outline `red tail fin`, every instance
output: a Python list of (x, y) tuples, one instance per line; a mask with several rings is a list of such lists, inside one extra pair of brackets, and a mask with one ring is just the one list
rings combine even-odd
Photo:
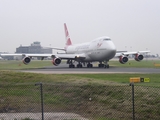
[(66, 47), (70, 45), (72, 45), (72, 44), (69, 34), (66, 24), (67, 23), (64, 23), (64, 27), (66, 40)]

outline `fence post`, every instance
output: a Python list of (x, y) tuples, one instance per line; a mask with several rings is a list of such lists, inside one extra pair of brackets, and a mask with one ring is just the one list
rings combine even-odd
[(135, 110), (134, 106), (135, 108), (134, 101), (135, 103), (134, 98), (134, 83), (132, 83), (134, 82), (130, 83), (130, 85), (132, 88), (132, 108), (133, 120), (135, 120)]
[(41, 82), (37, 83), (36, 82), (35, 86), (40, 85), (41, 98), (41, 106), (42, 116), (42, 120), (44, 120), (44, 116), (43, 105), (43, 88), (41, 87), (43, 87)]

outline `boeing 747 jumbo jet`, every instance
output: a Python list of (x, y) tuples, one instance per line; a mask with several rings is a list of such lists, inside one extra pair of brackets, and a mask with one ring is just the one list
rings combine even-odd
[(77, 68), (81, 68), (87, 64), (88, 69), (93, 67), (92, 62), (98, 61), (99, 63), (98, 67), (103, 68), (109, 68), (109, 66), (108, 61), (114, 57), (119, 57), (119, 61), (121, 64), (125, 64), (128, 60), (128, 56), (130, 55), (134, 55), (136, 61), (140, 61), (144, 58), (142, 54), (144, 53), (148, 53), (149, 51), (130, 52), (117, 52), (114, 44), (109, 37), (106, 36), (100, 37), (89, 42), (84, 43), (80, 44), (73, 45), (68, 32), (66, 24), (64, 22), (64, 26), (66, 41), (65, 47), (61, 49), (62, 48), (52, 48), (55, 49), (62, 50), (66, 52), (62, 54), (27, 54), (29, 53), (25, 54), (1, 54), (1, 56), (23, 56), (23, 63), (27, 65), (28, 64), (31, 62), (31, 58), (34, 57), (41, 57), (42, 59), (42, 60), (47, 57), (51, 57), (53, 59), (52, 61), (53, 65), (58, 66), (64, 58), (65, 59), (67, 60), (67, 64), (69, 64), (69, 68), (75, 68), (75, 60), (78, 64), (76, 66)]

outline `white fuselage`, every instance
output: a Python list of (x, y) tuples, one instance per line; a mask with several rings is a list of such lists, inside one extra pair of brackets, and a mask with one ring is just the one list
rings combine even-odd
[(108, 61), (114, 57), (116, 53), (116, 48), (114, 44), (109, 37), (100, 37), (102, 38), (98, 38), (90, 42), (74, 45), (71, 45), (67, 47), (66, 52), (68, 54), (84, 54), (85, 56), (84, 62), (85, 61), (91, 62), (94, 61), (106, 61), (104, 60)]

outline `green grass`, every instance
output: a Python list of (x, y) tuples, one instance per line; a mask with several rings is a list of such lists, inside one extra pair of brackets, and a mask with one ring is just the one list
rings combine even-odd
[(106, 81), (110, 81), (114, 82), (127, 84), (129, 83), (129, 79), (132, 77), (139, 77), (146, 78), (150, 78), (150, 82), (146, 83), (135, 83), (138, 85), (153, 86), (159, 86), (160, 88), (160, 74), (119, 74), (121, 73), (117, 74), (113, 73), (115, 74), (73, 74), (72, 76), (80, 77), (81, 78), (96, 79), (97, 81), (101, 81), (105, 82)]
[[(49, 61), (32, 61), (29, 65), (25, 65), (20, 62), (22, 61), (0, 61), (0, 102), (1, 100), (0, 109), (1, 112), (11, 112), (9, 111), (2, 111), (8, 109), (17, 112), (36, 112), (40, 110), (40, 92), (39, 86), (35, 86), (35, 83), (42, 82), (43, 84), (45, 110), (51, 112), (56, 112), (60, 111), (69, 112), (74, 112), (92, 119), (99, 120), (116, 120), (120, 116), (124, 119), (130, 118), (132, 112), (131, 99), (131, 88), (129, 85), (129, 77), (141, 77), (150, 78), (150, 83), (135, 83), (135, 90), (136, 112), (136, 116), (139, 116), (139, 119), (159, 119), (160, 114), (159, 110), (160, 106), (160, 74), (62, 74), (64, 75), (56, 74), (44, 74), (28, 73), (9, 71), (5, 71), (7, 70), (28, 69), (33, 68), (37, 68), (46, 66), (50, 66), (53, 64)], [(109, 62), (111, 66), (120, 67), (137, 67), (154, 68), (154, 63), (159, 64), (160, 61), (156, 60), (148, 60), (139, 62), (133, 61), (129, 61), (129, 63), (123, 65), (116, 61), (111, 61)]]
[[(84, 82), (93, 83), (95, 82), (100, 83), (104, 83), (107, 81), (124, 84), (129, 84), (129, 81), (130, 77), (139, 77), (150, 78), (150, 82), (148, 83), (137, 83), (141, 85), (156, 86), (160, 86), (160, 74), (119, 74), (121, 73), (115, 74), (62, 74), (64, 75), (57, 74), (51, 75), (53, 74), (45, 74), (27, 73), (20, 72), (6, 71), (1, 71), (0, 74), (0, 79), (1, 83), (5, 84), (6, 83), (14, 84), (27, 83), (31, 84), (42, 81), (40, 82), (51, 83), (49, 82), (56, 83), (74, 83), (78, 82), (79, 83), (86, 83)], [(84, 80), (85, 78), (85, 82)]]
[[(57, 74), (46, 74), (28, 73), (8, 71), (0, 71), (0, 96), (1, 102), (0, 109), (2, 112), (4, 108), (14, 111), (19, 112), (25, 112), (31, 109), (34, 113), (40, 110), (40, 90), (39, 86), (35, 86), (35, 83), (39, 82), (43, 82), (43, 89), (44, 99), (45, 111), (52, 112), (64, 111), (65, 112), (74, 112), (78, 114), (83, 115), (87, 117), (101, 120), (110, 119), (114, 119), (118, 118), (122, 114), (127, 118), (132, 113), (131, 94), (131, 88), (129, 85), (129, 78), (134, 76), (136, 77), (140, 76), (145, 77), (150, 77), (151, 81), (150, 83), (141, 83), (135, 84), (135, 89), (136, 111), (136, 115), (144, 117), (147, 114), (152, 114), (155, 116), (149, 116), (149, 118), (153, 119), (157, 118), (160, 114), (158, 110), (160, 106), (159, 100), (160, 92), (160, 74), (106, 74), (83, 74), (65, 74), (61, 75)], [(106, 119), (105, 115), (108, 114)]]
[(22, 64), (24, 63), (20, 60), (15, 61), (17, 60), (7, 60), (5, 61), (1, 60), (0, 63), (0, 70), (8, 70), (23, 69), (28, 69), (35, 68), (39, 68), (47, 66), (52, 66), (53, 65), (51, 61), (47, 60), (42, 60), (44, 61), (39, 60), (35, 60), (31, 61), (28, 65)]

